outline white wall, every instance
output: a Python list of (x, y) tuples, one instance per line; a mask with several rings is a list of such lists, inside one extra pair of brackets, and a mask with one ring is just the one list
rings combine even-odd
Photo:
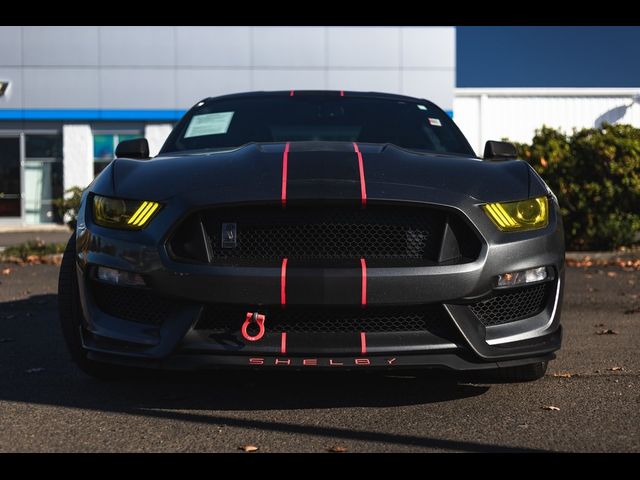
[(486, 140), (499, 140), (505, 137), (518, 142), (530, 142), (536, 129), (544, 125), (561, 129), (568, 133), (574, 128), (591, 128), (599, 125), (604, 121), (611, 123), (628, 123), (640, 128), (640, 104), (634, 100), (640, 92), (640, 88), (595, 89), (591, 88), (505, 89), (457, 88), (455, 93), (454, 106), (454, 120), (461, 129), (476, 152), (482, 155)]
[(455, 83), (455, 27), (297, 27), (235, 26), (0, 26), (0, 77), (11, 81), (12, 93), (0, 100), (0, 114), (2, 109), (187, 109), (205, 97), (254, 90), (325, 89), (378, 90), (427, 98), (447, 110), (451, 110)]
[(144, 137), (148, 140), (149, 146), (150, 156), (155, 157), (158, 153), (172, 129), (172, 124), (150, 124), (145, 126)]
[(90, 125), (64, 125), (62, 133), (63, 139), (63, 186), (65, 191), (70, 188), (76, 186), (84, 188), (90, 184), (94, 177), (93, 154), (93, 137)]

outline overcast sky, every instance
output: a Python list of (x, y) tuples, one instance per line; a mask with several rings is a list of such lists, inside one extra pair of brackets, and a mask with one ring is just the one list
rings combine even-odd
[(640, 27), (457, 27), (457, 87), (640, 87)]

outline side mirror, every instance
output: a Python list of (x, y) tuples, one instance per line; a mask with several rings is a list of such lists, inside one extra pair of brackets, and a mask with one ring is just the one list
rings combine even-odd
[(489, 160), (509, 160), (517, 158), (517, 151), (514, 145), (508, 142), (494, 141), (487, 141), (485, 145), (484, 153), (483, 158)]
[(119, 143), (116, 148), (115, 153), (116, 158), (123, 158), (121, 157), (136, 159), (149, 159), (149, 147), (147, 139), (143, 138), (139, 138), (137, 139), (126, 140)]

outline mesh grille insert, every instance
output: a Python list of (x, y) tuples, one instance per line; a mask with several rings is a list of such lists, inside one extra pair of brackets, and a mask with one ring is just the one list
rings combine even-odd
[[(283, 258), (310, 260), (341, 260), (365, 258), (369, 261), (379, 261), (394, 263), (430, 264), (437, 261), (445, 218), (443, 213), (426, 208), (408, 207), (371, 206), (364, 209), (357, 207), (291, 207), (286, 209), (270, 207), (242, 207), (206, 210), (200, 213), (211, 248), (212, 264), (225, 264), (277, 262)], [(173, 252), (180, 257), (196, 260), (202, 260), (188, 253), (184, 247), (187, 242), (182, 231), (191, 220), (187, 220), (177, 231), (171, 242)], [(236, 245), (223, 248), (222, 235), (222, 224), (233, 224), (236, 231)]]
[(138, 288), (116, 286), (92, 280), (92, 292), (96, 303), (100, 309), (109, 315), (131, 321), (150, 325), (159, 326), (170, 317), (178, 313), (179, 303), (154, 293), (150, 290)]
[(540, 313), (546, 306), (551, 283), (547, 282), (538, 285), (527, 287), (519, 288), (515, 290), (499, 294), (487, 300), (470, 305), (469, 307), (475, 316), (486, 326), (500, 325), (533, 316)]
[[(455, 334), (451, 319), (441, 305), (425, 305), (406, 307), (371, 307), (367, 308), (353, 307), (302, 307), (288, 306), (284, 309), (278, 308), (254, 308), (258, 312), (266, 314), (267, 331), (273, 332), (328, 333), (377, 332), (404, 332), (427, 331), (449, 339)], [(225, 305), (210, 305), (205, 308), (195, 328), (203, 330), (210, 330), (217, 333), (235, 333), (240, 330), (247, 311), (255, 311), (251, 308)]]

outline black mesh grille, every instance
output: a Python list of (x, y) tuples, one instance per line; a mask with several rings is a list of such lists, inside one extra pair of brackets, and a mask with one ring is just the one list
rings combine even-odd
[(100, 282), (92, 281), (92, 292), (97, 305), (100, 309), (109, 315), (119, 318), (144, 324), (160, 326), (164, 321), (177, 313), (179, 308), (178, 303), (158, 295), (147, 289), (116, 286)]
[[(441, 305), (427, 305), (423, 306), (399, 307), (370, 307), (366, 308), (354, 307), (303, 307), (288, 306), (284, 309), (278, 308), (256, 308), (255, 311), (266, 314), (266, 328), (271, 332), (329, 333), (372, 332), (404, 332), (427, 331), (448, 338), (453, 335), (451, 319)], [(251, 308), (222, 305), (210, 305), (205, 308), (201, 317), (196, 325), (196, 329), (211, 330), (217, 333), (233, 333), (239, 331), (245, 319), (246, 314)]]
[[(428, 264), (437, 260), (445, 218), (441, 212), (419, 207), (403, 207), (371, 206), (364, 209), (357, 207), (316, 207), (294, 208), (252, 207), (217, 209), (209, 210), (200, 214), (211, 246), (212, 264), (277, 262), (283, 258), (311, 260), (341, 260), (365, 258), (369, 261), (380, 260), (399, 263), (410, 262), (418, 264)], [(172, 251), (179, 257), (201, 260), (184, 248), (188, 237), (180, 230), (190, 228), (194, 235), (199, 234), (188, 219), (178, 230), (171, 241)], [(235, 246), (222, 248), (222, 224), (235, 224), (237, 241)]]
[(498, 325), (522, 319), (533, 316), (541, 312), (545, 307), (547, 302), (550, 283), (545, 283), (528, 287), (519, 288), (515, 290), (499, 294), (489, 299), (469, 306), (474, 315), (486, 326)]

